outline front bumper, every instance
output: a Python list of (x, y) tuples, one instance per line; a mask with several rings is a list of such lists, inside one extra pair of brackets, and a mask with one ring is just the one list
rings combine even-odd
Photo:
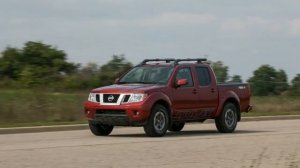
[(119, 126), (138, 126), (145, 125), (146, 122), (149, 116), (151, 108), (151, 106), (144, 102), (116, 105), (102, 105), (98, 103), (87, 101), (86, 100), (85, 105), (85, 110), (84, 110), (86, 117), (90, 120), (94, 122), (98, 122), (103, 124)]

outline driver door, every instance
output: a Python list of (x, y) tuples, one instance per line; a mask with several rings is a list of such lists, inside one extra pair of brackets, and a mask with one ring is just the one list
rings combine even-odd
[(198, 113), (197, 112), (199, 111), (198, 106), (198, 102), (199, 98), (197, 94), (197, 87), (195, 87), (194, 79), (192, 73), (192, 71), (190, 67), (183, 67), (179, 69), (175, 72), (176, 76), (174, 80), (175, 85), (178, 79), (187, 79), (188, 83), (186, 85), (178, 87), (174, 86), (173, 89), (172, 94), (173, 94), (172, 98), (173, 108), (174, 110), (173, 117), (176, 121), (176, 117), (177, 118), (182, 120), (183, 119), (187, 120), (193, 118), (193, 115)]

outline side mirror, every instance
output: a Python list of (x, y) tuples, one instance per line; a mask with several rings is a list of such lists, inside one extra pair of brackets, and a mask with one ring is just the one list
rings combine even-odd
[(116, 78), (114, 82), (116, 85), (119, 81), (119, 78)]
[(180, 87), (188, 84), (188, 83), (187, 79), (180, 79), (176, 81), (176, 87)]

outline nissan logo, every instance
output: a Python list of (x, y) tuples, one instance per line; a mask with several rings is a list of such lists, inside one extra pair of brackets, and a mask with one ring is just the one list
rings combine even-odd
[(112, 95), (111, 94), (108, 98), (109, 103), (110, 102), (114, 100), (114, 96)]

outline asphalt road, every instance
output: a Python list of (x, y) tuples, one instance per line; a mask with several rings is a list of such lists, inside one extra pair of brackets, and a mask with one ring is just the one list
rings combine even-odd
[(67, 131), (0, 135), (0, 168), (58, 168), (62, 167), (77, 168), (90, 168), (95, 167), (99, 168), (108, 167), (168, 167), (172, 168), (181, 167), (193, 167), (214, 168), (218, 167), (239, 168), (300, 168), (300, 120), (278, 120), (276, 121), (255, 121), (238, 123), (238, 127), (236, 132), (232, 134), (223, 134), (217, 133), (214, 124), (195, 124), (187, 125), (181, 133), (168, 133), (165, 137), (159, 138), (149, 138), (145, 136), (142, 128), (125, 128), (119, 127), (114, 130), (110, 137), (97, 137), (90, 134), (89, 130)]

